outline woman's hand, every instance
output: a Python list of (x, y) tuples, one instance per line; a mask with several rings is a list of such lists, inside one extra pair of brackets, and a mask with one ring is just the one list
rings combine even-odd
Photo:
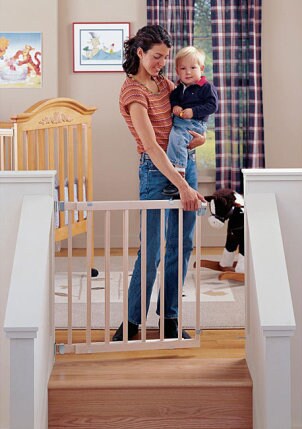
[(195, 211), (199, 208), (200, 202), (200, 201), (205, 202), (206, 202), (205, 198), (198, 192), (189, 186), (186, 187), (179, 190), (180, 194), (180, 197), (184, 210), (191, 211)]
[(193, 138), (189, 144), (188, 147), (188, 149), (195, 149), (195, 148), (203, 145), (206, 141), (206, 135), (197, 133), (198, 132), (193, 131), (189, 131), (189, 132), (193, 137)]

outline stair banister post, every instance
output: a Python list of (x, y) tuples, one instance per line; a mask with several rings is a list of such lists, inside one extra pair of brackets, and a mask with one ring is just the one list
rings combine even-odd
[(34, 341), (37, 336), (38, 328), (34, 327), (24, 328), (11, 328), (4, 328), (6, 335), (10, 340), (10, 425), (10, 429), (35, 429), (34, 391)]
[(279, 327), (279, 329), (272, 329), (269, 327), (263, 327), (263, 332), (265, 339), (265, 379), (266, 413), (266, 429), (283, 429), (292, 427), (291, 408), (291, 367), (290, 363), (291, 345), (291, 339), (295, 330), (290, 327)]

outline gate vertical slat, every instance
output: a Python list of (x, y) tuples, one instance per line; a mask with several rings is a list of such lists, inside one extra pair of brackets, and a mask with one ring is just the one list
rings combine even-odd
[(183, 274), (183, 209), (179, 209), (178, 224), (178, 328), (178, 339), (181, 340), (182, 338), (182, 302), (183, 280), (182, 282)]
[[(70, 221), (68, 224), (68, 294), (67, 292), (68, 298), (68, 345), (72, 345), (72, 291), (73, 287), (72, 282), (72, 224)], [(72, 215), (71, 214), (71, 210), (68, 211), (68, 216)]]
[(87, 211), (87, 249), (87, 279), (86, 294), (87, 298), (86, 307), (86, 342), (89, 346), (91, 343), (91, 279), (92, 257), (92, 249), (93, 217), (93, 211)]
[(128, 279), (129, 275), (128, 268), (128, 258), (129, 236), (129, 210), (124, 210), (123, 213), (123, 341), (128, 343)]
[(111, 213), (108, 209), (105, 213), (105, 270), (105, 342), (108, 343), (110, 342), (110, 246), (110, 234), (111, 230), (110, 217)]
[(200, 334), (200, 302), (201, 298), (200, 293), (200, 262), (199, 262), (201, 258), (200, 252), (201, 240), (201, 218), (200, 216), (196, 216), (196, 262), (196, 269), (195, 273), (196, 277), (196, 311), (196, 325), (195, 338), (198, 339)]
[(146, 341), (146, 268), (147, 266), (146, 262), (147, 254), (146, 256), (147, 240), (147, 213), (146, 209), (142, 209), (142, 213), (141, 242), (141, 339), (143, 342)]
[(165, 220), (165, 209), (161, 209), (160, 214), (160, 261), (161, 259), (160, 268), (160, 340), (163, 341), (164, 339), (164, 318), (165, 312), (164, 308), (165, 308), (164, 304), (165, 294), (164, 282), (165, 272)]

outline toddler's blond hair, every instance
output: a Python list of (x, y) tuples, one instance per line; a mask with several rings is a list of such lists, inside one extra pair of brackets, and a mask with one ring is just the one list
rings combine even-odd
[(200, 66), (204, 66), (205, 62), (205, 53), (202, 49), (198, 49), (193, 46), (188, 46), (183, 48), (178, 51), (175, 57), (175, 63), (176, 67), (177, 67), (180, 60), (181, 59), (187, 56), (191, 56), (195, 58)]

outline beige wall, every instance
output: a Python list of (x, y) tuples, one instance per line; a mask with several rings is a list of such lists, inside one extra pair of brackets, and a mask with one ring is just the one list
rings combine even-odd
[[(74, 98), (86, 104), (96, 106), (98, 110), (94, 116), (93, 125), (94, 199), (99, 200), (119, 200), (136, 199), (138, 190), (137, 168), (138, 162), (134, 143), (119, 113), (118, 100), (119, 90), (124, 78), (124, 73), (72, 73), (72, 22), (130, 22), (130, 30), (131, 34), (146, 23), (146, 0), (58, 0), (30, 0), (29, 2), (0, 0), (1, 31), (41, 31), (43, 35), (43, 87), (39, 89), (0, 89), (0, 121), (23, 110), (35, 102), (43, 98), (61, 96)], [(300, 80), (302, 69), (302, 56), (297, 53), (302, 37), (302, 27), (299, 21), (302, 11), (302, 0), (263, 0), (263, 79), (266, 159), (267, 167), (300, 167), (302, 163), (302, 121), (300, 117), (302, 96), (302, 86)], [(207, 229), (203, 239), (203, 244), (223, 244), (223, 239), (215, 236), (215, 231)], [(133, 238), (132, 244), (136, 245), (138, 217), (132, 219), (131, 234)], [(211, 193), (214, 189), (214, 184), (200, 186), (202, 193)], [(102, 228), (96, 227), (96, 244), (101, 245)], [(114, 226), (114, 234), (118, 237), (121, 231)]]
[(263, 34), (262, 43), (264, 108), (266, 163), (266, 167), (302, 167), (302, 86), (301, 82), (302, 74), (302, 57), (300, 50), (302, 35), (301, 17), (302, 13), (302, 0), (263, 0)]

